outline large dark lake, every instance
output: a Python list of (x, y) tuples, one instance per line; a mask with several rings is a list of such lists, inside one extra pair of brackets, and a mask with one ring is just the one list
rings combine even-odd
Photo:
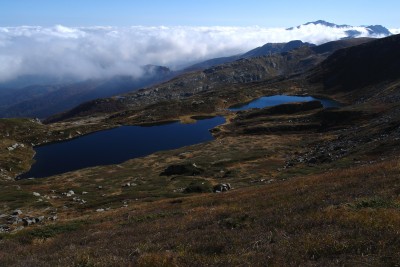
[(224, 117), (215, 117), (213, 118), (200, 120), (193, 124), (182, 124), (178, 122), (167, 124), (147, 127), (139, 126), (124, 126), (94, 133), (71, 140), (37, 147), (35, 148), (36, 154), (34, 158), (35, 162), (30, 171), (20, 176), (19, 179), (30, 178), (30, 177), (39, 178), (63, 173), (88, 167), (95, 166), (121, 163), (129, 159), (145, 156), (158, 151), (167, 150), (200, 143), (214, 139), (209, 130), (225, 122)]
[(287, 103), (296, 102), (302, 102), (313, 101), (315, 100), (320, 101), (323, 107), (327, 108), (332, 107), (337, 107), (341, 105), (341, 104), (333, 100), (313, 97), (311, 96), (297, 96), (277, 95), (272, 96), (268, 96), (262, 97), (245, 104), (241, 105), (234, 106), (229, 108), (229, 110), (234, 111), (238, 111), (245, 110), (253, 108), (261, 108), (274, 106)]

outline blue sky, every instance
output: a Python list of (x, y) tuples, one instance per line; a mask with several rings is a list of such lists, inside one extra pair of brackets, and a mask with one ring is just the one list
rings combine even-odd
[(272, 1), (264, 0), (200, 0), (196, 1), (182, 0), (0, 0), (0, 26), (14, 26), (29, 25), (50, 26), (58, 24), (69, 26), (130, 26), (134, 25), (155, 26), (163, 25), (168, 26), (252, 26), (256, 25), (264, 27), (286, 27), (295, 26), (310, 21), (322, 19), (339, 24), (362, 25), (381, 24), (389, 28), (400, 28), (399, 19), (400, 1), (396, 0), (313, 0), (276, 0)]

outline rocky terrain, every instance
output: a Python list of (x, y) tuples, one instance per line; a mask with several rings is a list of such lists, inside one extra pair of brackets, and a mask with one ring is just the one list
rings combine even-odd
[[(182, 76), (157, 86), (117, 98), (102, 99), (87, 103), (44, 124), (26, 119), (0, 120), (1, 151), (0, 212), (0, 263), (5, 266), (50, 265), (82, 266), (216, 266), (265, 265), (282, 266), (397, 266), (399, 257), (400, 161), (400, 91), (399, 54), (400, 36), (393, 36), (373, 41), (349, 40), (313, 47), (303, 47), (284, 54), (242, 60)], [(30, 180), (12, 180), (17, 174), (29, 168), (33, 154), (32, 145), (67, 139), (122, 124), (137, 125), (175, 120), (188, 121), (215, 115), (225, 116), (227, 122), (211, 130), (216, 140), (170, 151), (162, 151), (115, 165), (94, 167), (45, 178)], [(291, 103), (267, 108), (233, 112), (226, 109), (233, 104), (243, 103), (261, 96), (278, 94), (322, 96), (340, 101), (343, 106), (325, 109), (319, 102)], [(340, 47), (347, 43), (352, 45), (335, 52), (328, 47)]]

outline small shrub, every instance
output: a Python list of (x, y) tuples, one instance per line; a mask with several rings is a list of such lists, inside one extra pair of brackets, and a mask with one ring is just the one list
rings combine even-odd
[(248, 214), (244, 214), (244, 215), (232, 217), (228, 217), (223, 219), (219, 221), (219, 225), (224, 228), (231, 229), (239, 228), (240, 229), (249, 227), (251, 222), (254, 221)]
[(184, 192), (187, 193), (208, 193), (212, 192), (212, 188), (213, 188), (210, 182), (202, 180), (203, 181), (194, 181), (189, 184), (185, 189)]
[(371, 208), (375, 209), (382, 208), (400, 208), (400, 205), (390, 200), (384, 199), (377, 197), (373, 197), (375, 198), (370, 198), (364, 199), (349, 205), (352, 207), (356, 209)]
[(78, 222), (67, 223), (69, 224), (55, 225), (51, 225), (35, 229), (29, 232), (29, 235), (34, 238), (46, 239), (49, 238), (53, 237), (59, 234), (60, 234), (77, 230), (83, 225), (83, 221), (76, 221)]

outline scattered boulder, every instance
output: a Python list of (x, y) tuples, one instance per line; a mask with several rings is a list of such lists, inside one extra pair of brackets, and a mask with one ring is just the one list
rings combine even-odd
[(7, 223), (10, 224), (15, 224), (13, 225), (20, 223), (22, 220), (17, 216), (19, 215), (10, 215), (7, 220)]
[(213, 187), (213, 192), (216, 193), (224, 192), (228, 191), (232, 189), (231, 185), (229, 183), (226, 183), (222, 184), (218, 184)]
[(13, 146), (7, 147), (8, 152), (9, 151), (12, 151), (18, 148), (19, 147), (24, 148), (25, 146), (24, 144), (20, 143), (16, 143), (12, 145)]
[(22, 211), (18, 209), (17, 209), (13, 211), (11, 215), (16, 215), (17, 216), (22, 214)]
[(36, 224), (37, 223), (42, 222), (44, 220), (44, 216), (40, 216), (36, 218), (34, 218)]
[(36, 192), (33, 192), (33, 195), (37, 197), (40, 197), (41, 196), (40, 193)]
[(56, 215), (54, 215), (49, 217), (46, 219), (53, 221), (57, 220), (58, 218), (58, 216)]
[(22, 220), (22, 222), (24, 226), (28, 226), (39, 223), (43, 221), (44, 221), (45, 217), (44, 216), (40, 216), (38, 217), (24, 217)]
[(10, 231), (10, 227), (6, 225), (0, 225), (0, 233), (8, 233)]
[(99, 209), (97, 209), (96, 212), (104, 212), (106, 210), (102, 208)]
[(19, 144), (17, 143), (13, 144), (12, 146), (8, 147), (7, 148), (8, 151), (12, 151), (19, 147)]
[(84, 200), (79, 198), (80, 197), (74, 197), (72, 200), (75, 202), (77, 202), (81, 204), (84, 204), (88, 202)]
[(204, 172), (204, 170), (200, 168), (194, 163), (193, 164), (187, 163), (188, 164), (183, 164), (171, 165), (166, 168), (161, 174), (160, 172), (160, 176), (182, 175), (196, 176)]
[(130, 187), (131, 185), (131, 183), (129, 182), (127, 184), (126, 182), (123, 186), (122, 184), (122, 187)]
[(29, 226), (35, 223), (36, 222), (28, 217), (26, 217), (22, 219), (22, 221), (24, 225), (25, 226)]

